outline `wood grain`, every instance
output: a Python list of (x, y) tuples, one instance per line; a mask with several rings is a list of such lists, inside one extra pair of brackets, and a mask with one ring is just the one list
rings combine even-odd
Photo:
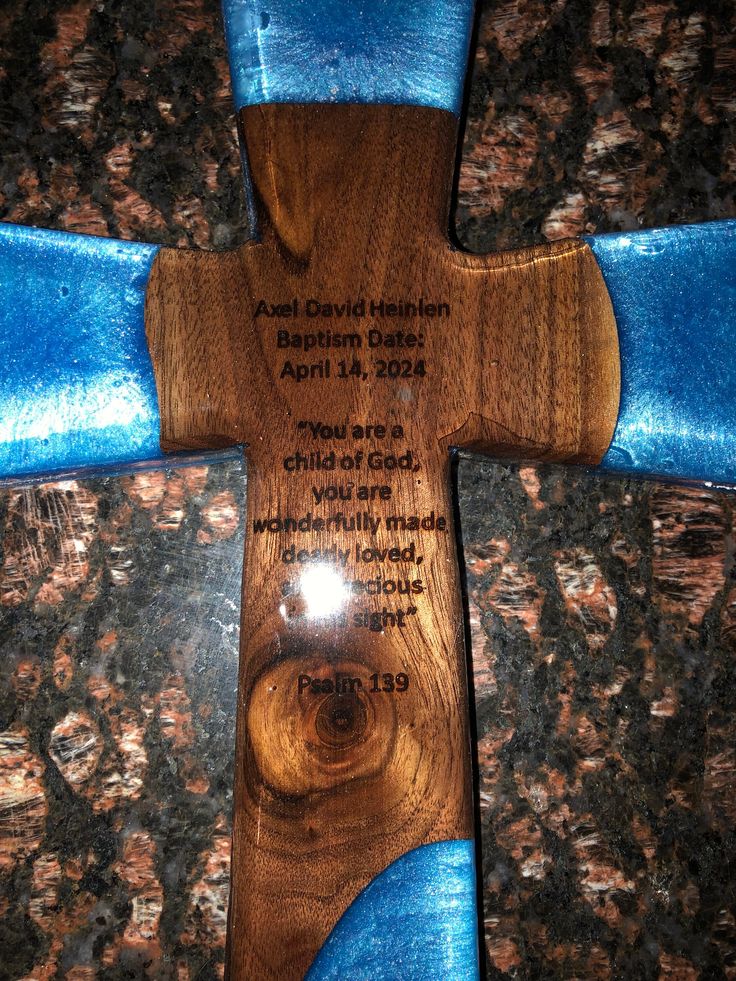
[[(597, 463), (608, 448), (617, 414), (620, 381), (616, 327), (603, 281), (587, 245), (570, 242), (483, 258), (460, 253), (446, 236), (457, 120), (441, 111), (412, 106), (258, 106), (241, 111), (260, 219), (260, 241), (224, 255), (161, 250), (149, 286), (146, 318), (162, 413), (162, 443), (166, 449), (248, 444), (248, 532), (245, 568), (229, 960), (230, 978), (302, 978), (332, 927), (360, 890), (393, 860), (421, 843), (472, 836), (469, 743), (462, 616), (449, 483), (449, 446), (471, 447), (501, 456)], [(407, 676), (407, 691), (371, 691), (371, 675)], [(342, 693), (304, 689), (299, 676), (318, 680), (353, 679)]]

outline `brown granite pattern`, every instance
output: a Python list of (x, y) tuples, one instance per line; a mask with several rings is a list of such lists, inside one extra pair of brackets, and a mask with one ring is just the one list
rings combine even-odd
[(244, 481), (239, 462), (114, 478), (58, 483), (0, 493), (0, 524), (4, 531), (0, 588), (0, 978), (213, 978), (222, 976), (229, 877), (229, 839)]
[(525, 488), (518, 471), (464, 460), (459, 481), (474, 651), (486, 937), (490, 976), (582, 978), (726, 978), (736, 976), (736, 924), (733, 918), (736, 776), (734, 748), (735, 670), (732, 630), (734, 498), (702, 490), (676, 490), (649, 483), (619, 483), (545, 469), (537, 472), (540, 487)]
[(553, 0), (501, 0), (483, 4), (458, 197), (461, 238), (476, 251), (488, 251), (597, 231), (624, 230), (681, 222), (733, 217), (736, 213), (736, 52), (734, 41), (736, 11), (730, 2), (643, 2), (639, 0)]
[[(494, 465), (469, 456), (459, 461), (458, 481), (475, 692), (487, 977), (736, 979), (736, 721), (735, 500), (726, 494), (599, 478), (579, 472)], [(0, 490), (0, 979), (221, 978), (229, 854), (229, 820), (244, 480), (239, 464)], [(736, 8), (727, 0), (501, 0), (483, 5), (458, 196), (458, 236), (472, 248), (499, 248), (589, 231), (736, 216)], [(0, 218), (186, 246), (227, 247), (245, 236), (239, 164), (218, 11), (214, 0), (133, 0), (127, 3), (5, 1), (0, 8)]]

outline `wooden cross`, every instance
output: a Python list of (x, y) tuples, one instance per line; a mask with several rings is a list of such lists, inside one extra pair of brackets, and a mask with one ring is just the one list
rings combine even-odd
[[(259, 240), (225, 255), (162, 250), (155, 260), (146, 295), (146, 328), (159, 396), (162, 444), (168, 450), (247, 445), (249, 476), (237, 754), (229, 963), (231, 978), (302, 978), (316, 960), (359, 896), (421, 848), (472, 839), (473, 821), (463, 626), (449, 481), (450, 449), (464, 447), (503, 457), (597, 463), (607, 451), (616, 425), (620, 392), (618, 332), (599, 267), (586, 243), (568, 242), (483, 258), (459, 251), (449, 240), (447, 225), (457, 130), (454, 113), (420, 106), (270, 105), (245, 107), (240, 116), (259, 217)], [(427, 890), (426, 913), (436, 895)]]
[(472, 802), (463, 624), (449, 479), (451, 447), (467, 447), (504, 457), (596, 463), (609, 445), (618, 406), (618, 348), (611, 304), (588, 246), (569, 242), (481, 258), (459, 251), (448, 241), (448, 212), (458, 121), (448, 112), (418, 107), (268, 105), (240, 112), (259, 211), (260, 240), (224, 255), (163, 249), (155, 262), (147, 295), (146, 322), (162, 413), (162, 446), (172, 450), (246, 444), (248, 461), (247, 532), (237, 745), (230, 949), (231, 978), (302, 978), (345, 909), (393, 861), (426, 843), (473, 838)]

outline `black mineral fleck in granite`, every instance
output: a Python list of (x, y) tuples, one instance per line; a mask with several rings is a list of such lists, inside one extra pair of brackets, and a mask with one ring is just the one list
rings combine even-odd
[[(499, 465), (464, 455), (457, 478), (472, 650), (487, 977), (533, 979), (736, 979), (736, 596), (732, 495), (610, 479), (579, 471)], [(218, 978), (223, 976), (245, 476), (241, 464), (228, 464), (0, 491), (0, 979)], [(736, 7), (722, 0), (510, 0), (483, 4), (458, 188), (457, 235), (469, 248), (498, 249), (595, 231), (736, 216)], [(242, 183), (219, 10), (213, 0), (47, 3), (0, 2), (0, 218), (12, 221), (189, 247), (224, 248), (245, 240)]]

